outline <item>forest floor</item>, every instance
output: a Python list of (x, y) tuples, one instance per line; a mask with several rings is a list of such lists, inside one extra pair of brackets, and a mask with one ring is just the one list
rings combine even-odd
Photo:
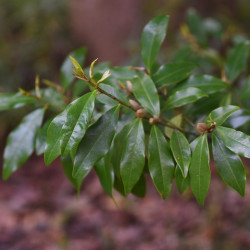
[(250, 183), (247, 184), (245, 198), (240, 197), (236, 192), (222, 184), (217, 175), (213, 175), (205, 207), (200, 207), (194, 199), (190, 190), (183, 195), (179, 195), (174, 185), (168, 201), (162, 201), (150, 180), (148, 180), (148, 188), (146, 197), (141, 199), (131, 195), (125, 198), (116, 192), (114, 196), (120, 208), (115, 206), (111, 198), (104, 194), (95, 173), (91, 172), (84, 182), (79, 199), (77, 199), (75, 191), (64, 175), (58, 160), (49, 167), (45, 167), (42, 158), (32, 157), (30, 161), (13, 175), (7, 182), (0, 181), (0, 250), (118, 250), (176, 250), (197, 249), (208, 250), (212, 249), (229, 250), (250, 249)]

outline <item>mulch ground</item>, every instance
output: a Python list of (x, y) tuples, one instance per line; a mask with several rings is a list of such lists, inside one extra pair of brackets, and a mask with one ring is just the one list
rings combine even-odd
[(112, 250), (149, 250), (222, 249), (229, 250), (250, 249), (250, 183), (247, 184), (245, 197), (243, 198), (222, 183), (216, 175), (213, 176), (205, 206), (201, 207), (197, 204), (190, 190), (181, 196), (174, 187), (168, 200), (163, 202), (149, 179), (147, 195), (143, 200), (132, 195), (125, 198), (115, 192), (115, 198), (120, 208), (117, 208), (109, 197), (105, 195), (94, 172), (90, 173), (83, 184), (82, 191), (78, 200), (74, 190), (64, 175), (58, 160), (49, 167), (45, 167), (42, 158), (33, 157), (30, 161), (13, 175), (7, 182), (0, 181), (0, 250)]

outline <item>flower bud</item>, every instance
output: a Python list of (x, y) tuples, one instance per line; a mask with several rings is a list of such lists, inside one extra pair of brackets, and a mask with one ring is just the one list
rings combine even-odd
[(140, 109), (140, 108), (139, 104), (135, 101), (130, 99), (129, 102), (133, 108), (137, 109), (136, 110)]
[(149, 123), (150, 125), (154, 125), (155, 122), (154, 118), (150, 118), (149, 121)]
[(196, 127), (197, 130), (201, 133), (202, 133), (206, 132), (209, 128), (206, 123), (198, 123)]
[(145, 117), (145, 113), (144, 109), (138, 109), (136, 112), (136, 116), (139, 118), (144, 118)]
[(126, 81), (126, 84), (128, 91), (132, 93), (133, 91), (132, 85), (131, 81)]

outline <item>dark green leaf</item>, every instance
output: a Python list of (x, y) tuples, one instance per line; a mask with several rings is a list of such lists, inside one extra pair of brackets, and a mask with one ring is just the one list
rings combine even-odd
[(206, 93), (209, 94), (211, 94), (221, 90), (225, 89), (229, 87), (229, 85), (218, 78), (214, 77), (210, 75), (191, 75), (188, 79), (181, 83), (177, 85), (178, 86), (174, 89), (177, 90), (187, 87), (195, 87), (200, 89)]
[(185, 179), (183, 176), (181, 171), (179, 167), (177, 166), (175, 170), (175, 179), (176, 185), (178, 189), (178, 190), (180, 193), (184, 193), (186, 191), (190, 184), (190, 179), (189, 174)]
[(154, 183), (154, 184), (164, 200), (167, 198), (171, 190), (174, 172), (174, 164), (169, 148), (168, 144), (164, 136), (157, 126), (155, 124), (151, 129), (149, 140), (149, 151), (148, 166), (150, 174)]
[(138, 72), (137, 77), (133, 78), (132, 83), (133, 92), (136, 98), (145, 109), (152, 114), (158, 115), (159, 117), (160, 112), (160, 108), (159, 97), (157, 93), (157, 90), (153, 82), (149, 76), (140, 72)]
[(191, 87), (187, 87), (189, 88), (182, 89), (178, 91), (177, 91), (168, 98), (166, 105), (167, 109), (172, 109), (173, 107), (177, 107), (182, 106), (189, 103), (195, 102), (200, 99), (204, 97), (207, 97), (207, 94), (201, 90), (197, 88)]
[(249, 99), (250, 95), (250, 75), (245, 82), (240, 93), (240, 100), (241, 102), (244, 106), (245, 107), (248, 109), (250, 109), (250, 97)]
[(126, 124), (121, 131), (115, 136), (112, 149), (111, 150), (111, 160), (116, 176), (119, 177), (120, 175), (120, 167), (121, 159), (124, 148), (127, 135), (131, 127), (131, 125), (130, 124)]
[(191, 159), (191, 151), (189, 143), (185, 136), (179, 131), (175, 130), (174, 131), (172, 134), (170, 141), (170, 146), (174, 157), (176, 162), (180, 169), (182, 173), (184, 178), (188, 177), (187, 176), (190, 163)]
[(234, 129), (239, 128), (239, 127), (244, 125), (246, 123), (250, 121), (250, 110), (241, 109), (237, 111), (229, 118), (229, 123)]
[(247, 64), (247, 60), (249, 53), (250, 44), (249, 41), (245, 41), (236, 45), (229, 53), (226, 62), (225, 69), (226, 75), (229, 81), (232, 82), (236, 79), (241, 72), (241, 71), (245, 69)]
[(212, 111), (206, 119), (205, 122), (208, 120), (212, 119), (212, 121), (216, 122), (217, 127), (218, 126), (224, 123), (228, 118), (229, 117), (235, 112), (240, 109), (240, 107), (231, 105), (228, 106), (220, 107)]
[[(177, 128), (181, 128), (182, 120), (182, 114), (179, 114), (175, 116), (171, 119), (170, 120), (171, 124), (174, 124)], [(166, 126), (164, 129), (164, 132), (167, 137), (170, 138), (174, 130), (175, 129)]]
[(192, 190), (196, 198), (200, 205), (204, 205), (204, 201), (209, 187), (211, 173), (210, 175), (209, 160), (209, 150), (207, 140), (207, 135), (205, 132), (205, 134), (199, 137), (197, 144), (193, 152), (189, 171), (190, 175), (190, 181)]
[(64, 157), (72, 150), (78, 146), (84, 135), (87, 129), (94, 110), (95, 99), (96, 95), (96, 91), (88, 93), (74, 101), (74, 104), (69, 107), (64, 124), (61, 131), (61, 137), (60, 142), (61, 152)]
[(245, 192), (246, 178), (246, 174), (244, 168), (244, 167), (239, 156), (231, 151), (225, 147), (221, 140), (213, 133), (212, 136), (212, 143), (213, 153), (215, 164), (220, 175), (223, 180), (230, 186), (237, 191), (240, 195), (244, 196)]
[(87, 50), (85, 47), (82, 47), (70, 53), (66, 58), (61, 67), (60, 73), (61, 77), (61, 83), (64, 89), (65, 89), (70, 85), (74, 78), (72, 68), (72, 63), (69, 57), (70, 56), (71, 56), (76, 59), (76, 61), (80, 63), (80, 65), (83, 65), (85, 58), (85, 57)]
[(72, 105), (74, 104), (76, 100), (69, 104), (66, 108), (66, 109), (54, 118), (50, 124), (47, 131), (47, 140), (44, 155), (44, 160), (46, 165), (50, 165), (61, 153), (60, 144), (61, 135), (61, 131), (66, 120), (67, 113), (71, 106)]
[(0, 93), (0, 111), (4, 110), (13, 109), (19, 108), (26, 105), (34, 104), (38, 101), (36, 99), (32, 98), (33, 97), (25, 96), (21, 95), (21, 93), (13, 94), (4, 94)]
[(142, 173), (145, 161), (145, 136), (143, 127), (142, 120), (137, 118), (134, 121), (126, 137), (124, 148), (121, 159), (121, 167), (120, 172), (122, 180), (124, 185), (124, 189), (126, 194), (130, 193), (135, 184), (137, 183)]
[(72, 159), (70, 155), (66, 155), (68, 156), (61, 157), (62, 165), (64, 172), (67, 177), (79, 194), (81, 187), (83, 179), (84, 178), (73, 178), (72, 174), (73, 170), (73, 163)]
[(94, 164), (102, 157), (107, 153), (111, 145), (112, 140), (114, 136), (117, 123), (120, 105), (119, 105), (109, 110), (106, 114), (105, 114), (99, 118), (97, 122), (90, 127), (87, 131), (83, 139), (79, 145), (77, 153), (74, 164), (73, 177), (77, 177), (80, 176), (85, 177), (89, 172)]
[[(111, 86), (107, 84), (99, 84), (99, 87), (103, 90), (107, 92), (109, 94), (124, 102), (125, 103), (129, 104), (126, 97), (125, 96), (122, 92), (114, 87)], [(107, 104), (111, 106), (114, 106), (118, 104), (118, 102), (107, 96), (103, 94), (98, 94), (97, 97), (98, 101), (103, 102), (101, 103)]]
[(169, 16), (161, 15), (159, 15), (153, 19), (147, 23), (147, 24), (144, 28), (142, 33), (141, 44), (142, 50), (141, 48), (142, 58), (145, 64), (149, 71), (150, 71), (153, 64), (157, 56), (160, 49), (161, 45), (165, 38), (168, 24), (169, 20)]
[(146, 180), (144, 175), (142, 174), (138, 182), (136, 183), (131, 192), (138, 197), (142, 198), (145, 197), (146, 193)]
[(187, 17), (187, 21), (189, 28), (191, 32), (197, 39), (201, 45), (205, 45), (207, 42), (207, 40), (204, 27), (203, 25), (203, 21), (196, 11), (192, 8), (188, 10)]
[(109, 157), (109, 153), (106, 155), (97, 162), (95, 164), (95, 170), (98, 175), (100, 182), (104, 190), (109, 196), (113, 197), (113, 190), (114, 178), (114, 174), (111, 163)]
[(177, 83), (185, 79), (190, 75), (191, 71), (195, 69), (198, 65), (188, 62), (177, 62), (175, 63), (168, 63), (161, 66), (158, 70), (152, 77), (157, 87), (158, 88), (176, 83)]
[(42, 99), (46, 102), (52, 105), (57, 107), (64, 108), (66, 105), (64, 101), (64, 98), (62, 94), (60, 93), (55, 89), (54, 88), (48, 87), (49, 88), (41, 89), (40, 91)]
[(49, 126), (51, 122), (51, 119), (47, 120), (43, 126), (38, 130), (37, 135), (35, 141), (35, 146), (36, 154), (39, 155), (43, 154), (45, 150), (47, 135), (47, 131)]
[(245, 157), (248, 158), (250, 158), (250, 136), (247, 135), (239, 131), (237, 131), (233, 129), (220, 126), (219, 125), (216, 129), (216, 133), (223, 142), (227, 148), (228, 148), (235, 153)]
[(37, 131), (41, 125), (43, 119), (44, 113), (44, 109), (38, 109), (25, 116), (17, 128), (10, 133), (7, 140), (7, 144), (4, 151), (3, 179), (5, 180), (15, 171), (23, 164), (25, 163), (34, 150), (35, 138)]

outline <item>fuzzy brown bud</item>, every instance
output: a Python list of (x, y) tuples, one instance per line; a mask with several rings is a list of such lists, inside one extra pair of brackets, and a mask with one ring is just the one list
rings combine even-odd
[(155, 122), (154, 118), (150, 118), (149, 121), (149, 123), (150, 125), (154, 125)]
[(132, 93), (133, 91), (132, 85), (131, 81), (126, 81), (126, 84), (128, 91)]
[(133, 108), (137, 109), (136, 110), (140, 109), (140, 108), (139, 104), (135, 101), (130, 99), (129, 102)]
[(145, 117), (145, 113), (144, 109), (138, 109), (136, 112), (136, 116), (139, 118), (144, 118)]
[(198, 123), (196, 127), (197, 130), (201, 133), (202, 133), (206, 132), (209, 128), (206, 123)]

